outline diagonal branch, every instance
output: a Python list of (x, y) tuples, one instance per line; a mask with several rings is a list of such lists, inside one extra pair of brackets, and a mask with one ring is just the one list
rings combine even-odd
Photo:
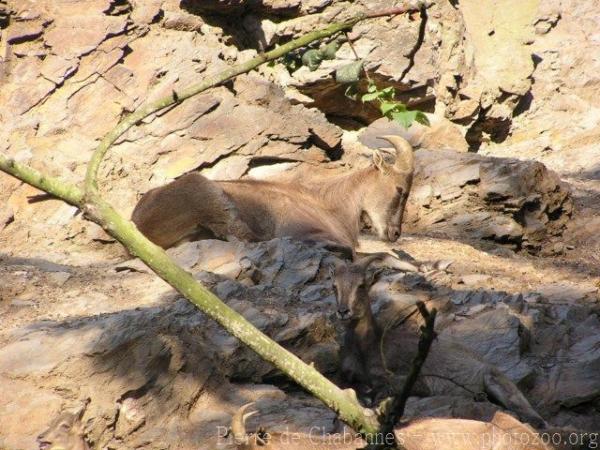
[(139, 232), (133, 223), (123, 217), (107, 202), (99, 194), (97, 181), (98, 171), (105, 155), (114, 142), (129, 129), (151, 114), (181, 102), (208, 89), (256, 68), (266, 62), (276, 59), (297, 48), (347, 29), (365, 19), (409, 12), (410, 7), (398, 7), (376, 12), (362, 13), (344, 22), (332, 24), (325, 28), (307, 34), (269, 52), (259, 55), (248, 62), (236, 65), (199, 83), (178, 91), (173, 91), (171, 95), (145, 105), (125, 118), (110, 132), (104, 137), (92, 155), (85, 178), (84, 190), (56, 178), (48, 177), (32, 168), (0, 154), (0, 170), (79, 208), (85, 213), (86, 218), (98, 224), (128, 249), (130, 253), (140, 258), (159, 276), (176, 289), (193, 304), (264, 359), (274, 365), (330, 408), (345, 422), (361, 434), (375, 436), (379, 430), (380, 424), (373, 411), (362, 407), (352, 393), (342, 390), (314, 369), (273, 341), (194, 279), (192, 275), (173, 262), (163, 249), (155, 245)]
[(339, 388), (322, 375), (313, 367), (308, 365), (257, 329), (241, 315), (229, 307), (172, 260), (161, 247), (156, 246), (140, 233), (132, 222), (122, 217), (112, 206), (96, 195), (86, 199), (79, 188), (56, 178), (45, 176), (31, 167), (19, 163), (0, 154), (0, 170), (5, 172), (37, 188), (45, 191), (83, 210), (88, 219), (100, 225), (132, 253), (143, 261), (159, 276), (171, 285), (198, 308), (266, 360), (275, 366), (337, 413), (342, 420), (361, 433), (370, 434), (377, 432), (378, 424), (373, 412), (360, 406), (354, 395)]

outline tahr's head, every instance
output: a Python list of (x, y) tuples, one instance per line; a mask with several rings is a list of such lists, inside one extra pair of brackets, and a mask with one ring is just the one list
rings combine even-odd
[(360, 259), (359, 261), (352, 263), (339, 263), (332, 267), (332, 276), (337, 306), (337, 317), (344, 322), (356, 322), (372, 312), (368, 293), (370, 288), (374, 281), (375, 273), (368, 270), (370, 265), (375, 261), (382, 260), (391, 256), (385, 253), (376, 253)]
[(390, 135), (379, 137), (389, 142), (395, 150), (395, 161), (387, 161), (383, 152), (376, 150), (373, 155), (373, 164), (378, 172), (377, 179), (371, 188), (367, 190), (367, 194), (364, 200), (364, 212), (368, 217), (375, 232), (382, 239), (394, 242), (401, 236), (402, 221), (406, 203), (412, 184), (415, 166), (412, 146), (401, 136)]

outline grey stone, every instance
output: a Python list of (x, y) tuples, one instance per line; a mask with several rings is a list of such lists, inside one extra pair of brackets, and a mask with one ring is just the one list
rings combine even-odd
[(230, 298), (243, 292), (243, 286), (240, 284), (232, 280), (226, 280), (217, 284), (214, 289), (214, 293), (220, 298)]
[(257, 309), (249, 302), (240, 300), (236, 300), (228, 303), (231, 308), (232, 308), (242, 315), (256, 327), (261, 330), (265, 330), (271, 323), (271, 319), (266, 315), (261, 312)]
[(554, 245), (550, 238), (562, 234), (572, 210), (572, 199), (556, 175), (537, 162), (522, 161), (506, 158), (491, 158), (470, 153), (459, 153), (445, 150), (429, 151), (422, 149), (415, 153), (417, 161), (417, 170), (412, 194), (409, 198), (405, 218), (405, 229), (410, 232), (440, 233), (445, 236), (461, 239), (467, 236), (477, 239), (487, 239), (507, 245), (514, 249), (523, 248), (533, 253)]
[(34, 267), (44, 272), (50, 272), (48, 273), (57, 272), (70, 272), (72, 268), (69, 266), (52, 262), (45, 259), (37, 258), (32, 258), (14, 257), (6, 255), (0, 255), (0, 259), (4, 264), (18, 266), (27, 266)]
[(479, 355), (502, 371), (515, 382), (519, 382), (531, 374), (533, 369), (521, 354), (529, 348), (528, 331), (517, 317), (505, 309), (495, 309), (490, 311), (486, 311), (472, 317), (468, 320), (459, 322), (445, 328), (443, 333), (458, 341)]
[(598, 332), (598, 319), (594, 315), (580, 325), (578, 332), (571, 336), (568, 347), (559, 349), (555, 355), (548, 379), (539, 385), (536, 394), (543, 396), (543, 402), (547, 404), (559, 404), (565, 407), (571, 407), (588, 402), (600, 395), (600, 381), (596, 375), (600, 369), (600, 338)]
[(597, 287), (591, 284), (587, 284), (567, 282), (562, 282), (558, 283), (548, 283), (540, 285), (536, 288), (536, 292), (540, 294), (547, 301), (553, 303), (557, 303), (572, 304), (585, 298), (589, 295), (594, 294), (598, 291)]
[(171, 29), (183, 31), (192, 31), (199, 32), (205, 24), (203, 20), (199, 16), (183, 13), (179, 11), (165, 11), (165, 17), (162, 26), (168, 29)]
[(198, 261), (200, 257), (199, 251), (199, 247), (200, 243), (195, 242), (193, 243), (186, 243), (182, 245), (167, 250), (167, 254), (179, 265), (188, 270), (195, 265)]
[(328, 286), (321, 284), (312, 284), (303, 289), (299, 294), (301, 301), (309, 303), (315, 302), (319, 302), (322, 304), (331, 304), (335, 299), (331, 294), (330, 286)]
[(319, 319), (321, 315), (316, 313), (312, 314), (304, 314), (290, 321), (287, 327), (277, 333), (274, 337), (277, 342), (289, 342), (294, 340), (298, 338), (301, 334), (306, 333), (307, 329), (313, 325), (317, 319)]

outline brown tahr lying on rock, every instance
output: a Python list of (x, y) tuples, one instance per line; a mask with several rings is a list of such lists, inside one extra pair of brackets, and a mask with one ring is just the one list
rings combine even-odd
[(221, 238), (235, 237), (247, 241), (262, 241), (285, 236), (308, 240), (315, 240), (353, 255), (360, 229), (361, 214), (366, 214), (380, 238), (395, 242), (400, 235), (402, 219), (407, 197), (411, 188), (414, 169), (413, 149), (407, 141), (398, 136), (384, 136), (396, 150), (395, 163), (388, 163), (381, 152), (375, 151), (372, 164), (367, 167), (305, 186), (299, 183), (251, 180), (212, 181), (195, 172), (187, 174), (164, 186), (150, 190), (141, 199), (133, 211), (132, 219), (140, 231), (156, 244), (168, 248), (183, 238), (203, 230)]
[[(342, 377), (351, 387), (355, 388), (361, 397), (378, 401), (391, 394), (391, 389), (397, 389), (408, 372), (417, 350), (418, 337), (415, 333), (399, 326), (384, 331), (373, 315), (368, 291), (373, 283), (373, 276), (368, 273), (368, 266), (375, 261), (389, 255), (375, 254), (351, 264), (339, 264), (335, 269), (333, 276), (338, 309), (337, 313), (344, 326), (344, 335), (340, 358)], [(537, 427), (544, 427), (545, 423), (513, 382), (496, 367), (486, 362), (478, 355), (461, 344), (442, 335), (434, 341), (415, 387), (415, 395), (444, 395), (477, 396), (483, 394), (517, 415), (523, 420)]]
[[(510, 416), (498, 411), (490, 422), (472, 420), (439, 418), (420, 419), (401, 426), (394, 430), (397, 442), (406, 450), (547, 450), (551, 448), (544, 445), (533, 429)], [(366, 441), (352, 434), (288, 433), (270, 433), (266, 432), (246, 433), (245, 420), (257, 411), (247, 412), (252, 404), (248, 404), (241, 407), (232, 418), (231, 427), (237, 450), (352, 450), (365, 447)], [(382, 444), (384, 441), (376, 436), (371, 441)]]

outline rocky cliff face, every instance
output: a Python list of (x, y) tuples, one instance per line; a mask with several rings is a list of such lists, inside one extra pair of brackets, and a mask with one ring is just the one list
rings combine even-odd
[[(405, 276), (389, 273), (376, 285), (377, 309), (397, 311), (419, 299), (432, 301), (442, 309), (439, 326), (497, 365), (522, 387), (532, 403), (551, 425), (591, 431), (600, 429), (598, 370), (599, 205), (600, 125), (596, 51), (600, 14), (592, 3), (513, 1), (437, 1), (424, 12), (366, 21), (349, 35), (371, 78), (383, 86), (395, 86), (401, 100), (431, 113), (432, 127), (401, 130), (424, 149), (417, 151), (418, 171), (406, 221), (406, 236), (392, 247), (365, 237), (363, 251), (400, 250), (419, 260), (453, 259), (452, 272)], [(82, 420), (86, 440), (100, 448), (231, 448), (231, 442), (217, 437), (238, 405), (258, 399), (262, 424), (270, 429), (331, 427), (332, 414), (297, 389), (179, 297), (95, 225), (85, 221), (75, 209), (56, 200), (30, 201), (40, 192), (0, 174), (0, 424), (0, 448), (34, 448), (35, 438), (62, 409), (87, 404)], [(201, 1), (151, 0), (0, 0), (0, 151), (51, 174), (79, 183), (95, 145), (123, 116), (144, 103), (256, 55), (258, 51), (364, 8), (378, 8), (382, 2), (322, 0)], [(340, 171), (367, 164), (376, 135), (395, 126), (380, 119), (376, 109), (343, 96), (346, 89), (331, 80), (336, 69), (356, 58), (347, 42), (333, 59), (313, 72), (304, 67), (292, 73), (278, 62), (146, 119), (120, 139), (101, 170), (101, 188), (121, 212), (130, 213), (141, 193), (194, 169), (219, 179)], [(284, 239), (252, 245), (214, 241), (190, 243), (172, 250), (173, 256), (258, 327), (335, 379), (338, 342), (327, 252)], [(498, 406), (467, 397), (411, 399), (408, 416), (441, 415), (488, 418)]]

